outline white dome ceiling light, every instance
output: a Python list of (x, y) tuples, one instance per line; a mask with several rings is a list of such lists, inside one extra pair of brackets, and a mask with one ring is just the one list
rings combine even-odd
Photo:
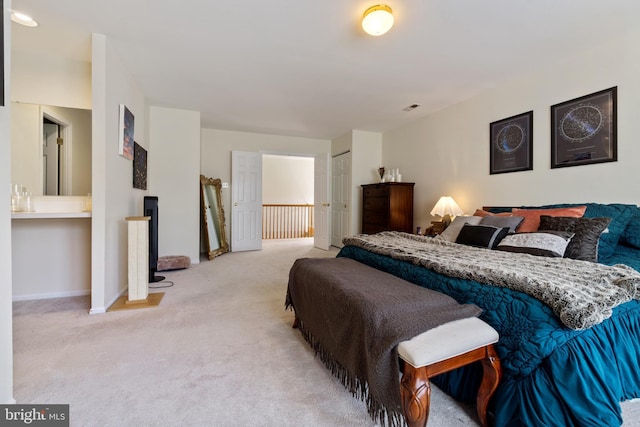
[(23, 13), (15, 11), (11, 11), (11, 20), (16, 23), (24, 26), (31, 27), (36, 27), (39, 25), (38, 24), (34, 19), (27, 15)]
[(362, 26), (365, 32), (373, 36), (379, 36), (388, 32), (392, 27), (394, 23), (394, 18), (392, 12), (392, 10), (388, 5), (380, 4), (369, 8), (363, 13)]

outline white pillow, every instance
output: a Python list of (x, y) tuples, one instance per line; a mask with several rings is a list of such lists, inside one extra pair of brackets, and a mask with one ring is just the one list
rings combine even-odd
[(552, 257), (563, 257), (569, 243), (574, 235), (573, 233), (558, 231), (546, 231), (512, 234), (507, 236), (498, 244), (496, 249), (510, 252), (527, 253), (532, 255)]
[(465, 224), (478, 225), (483, 218), (479, 216), (457, 216), (451, 223), (438, 237), (442, 238), (451, 242), (455, 242), (462, 228)]

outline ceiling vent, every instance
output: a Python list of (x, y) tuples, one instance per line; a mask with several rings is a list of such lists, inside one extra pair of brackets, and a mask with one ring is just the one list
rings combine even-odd
[(413, 104), (409, 106), (402, 110), (408, 112), (413, 110), (421, 106), (418, 104)]

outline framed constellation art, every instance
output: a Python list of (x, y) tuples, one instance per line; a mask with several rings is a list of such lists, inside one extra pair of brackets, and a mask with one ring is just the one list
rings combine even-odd
[(521, 114), (490, 123), (490, 174), (496, 174), (529, 170), (533, 170), (533, 111), (529, 111)]
[(557, 168), (597, 163), (617, 161), (617, 119), (616, 115), (617, 87), (613, 87), (595, 93), (551, 106), (551, 168)]

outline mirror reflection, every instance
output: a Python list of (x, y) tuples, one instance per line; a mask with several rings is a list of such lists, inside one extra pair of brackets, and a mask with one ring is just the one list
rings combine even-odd
[(225, 219), (221, 193), (221, 180), (209, 178), (200, 175), (201, 187), (202, 232), (206, 251), (210, 260), (229, 251), (228, 243), (226, 238), (225, 229)]
[(11, 110), (11, 144), (12, 184), (21, 186), (34, 196), (47, 195), (74, 196), (85, 196), (91, 192), (91, 110), (13, 102)]

